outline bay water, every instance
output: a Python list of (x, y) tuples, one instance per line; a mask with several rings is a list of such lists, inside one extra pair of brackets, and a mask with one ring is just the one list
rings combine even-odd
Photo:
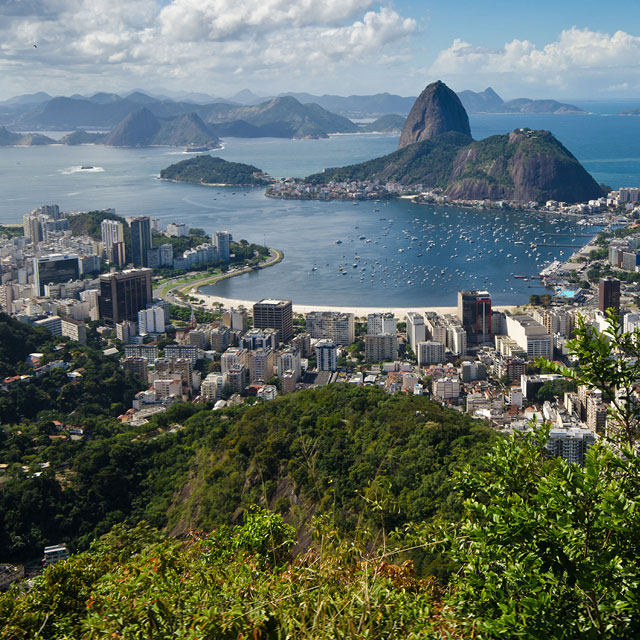
[[(65, 210), (83, 211), (113, 207), (121, 216), (148, 215), (166, 222), (182, 221), (210, 232), (226, 228), (236, 237), (283, 249), (286, 258), (278, 266), (223, 281), (207, 292), (235, 298), (285, 297), (297, 303), (387, 307), (454, 304), (460, 288), (488, 288), (496, 305), (525, 302), (531, 293), (543, 292), (536, 281), (513, 277), (535, 275), (549, 260), (568, 257), (575, 247), (588, 242), (586, 235), (598, 229), (578, 225), (575, 218), (416, 205), (404, 200), (353, 204), (346, 202), (283, 201), (266, 198), (262, 189), (204, 187), (157, 180), (160, 169), (189, 156), (173, 148), (120, 149), (93, 145), (74, 147), (56, 145), (45, 147), (6, 147), (0, 149), (0, 223), (21, 222), (22, 216), (41, 204), (57, 203)], [(550, 129), (598, 181), (615, 187), (640, 185), (640, 118), (595, 113), (586, 115), (471, 115), (472, 133), (476, 139), (522, 127)], [(348, 134), (322, 140), (226, 139), (223, 149), (211, 153), (228, 160), (250, 163), (277, 177), (301, 177), (328, 167), (347, 165), (389, 153), (397, 147), (397, 134)], [(532, 244), (554, 244), (533, 250)]]

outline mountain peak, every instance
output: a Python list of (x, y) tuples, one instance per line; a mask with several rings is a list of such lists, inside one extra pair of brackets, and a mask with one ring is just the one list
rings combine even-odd
[(400, 138), (398, 148), (402, 148), (413, 143), (429, 139), (446, 132), (453, 131), (458, 132), (470, 137), (471, 135), (468, 116), (458, 96), (445, 84), (441, 81), (437, 81), (428, 85), (416, 100), (408, 116)]

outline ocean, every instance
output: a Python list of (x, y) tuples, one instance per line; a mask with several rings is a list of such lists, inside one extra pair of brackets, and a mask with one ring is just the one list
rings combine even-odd
[[(574, 219), (509, 212), (500, 213), (417, 205), (404, 200), (354, 205), (344, 202), (281, 201), (265, 198), (261, 189), (219, 188), (165, 182), (157, 179), (160, 169), (189, 156), (171, 148), (119, 149), (96, 146), (69, 147), (55, 145), (47, 147), (0, 148), (0, 222), (21, 222), (22, 216), (41, 204), (57, 203), (65, 210), (84, 211), (112, 207), (122, 216), (149, 215), (166, 223), (175, 219), (210, 232), (226, 228), (239, 238), (283, 249), (286, 258), (278, 266), (221, 282), (208, 292), (235, 298), (285, 297), (299, 304), (331, 304), (388, 307), (454, 304), (460, 288), (487, 288), (496, 304), (517, 304), (544, 290), (534, 281), (513, 276), (531, 277), (548, 261), (570, 255), (572, 247), (587, 243), (586, 234), (597, 229), (579, 226)], [(471, 115), (472, 136), (481, 138), (523, 127), (550, 129), (597, 180), (613, 187), (640, 185), (640, 118), (595, 113), (587, 115)], [(350, 164), (389, 153), (397, 147), (397, 136), (384, 134), (344, 134), (323, 140), (229, 139), (214, 154), (225, 159), (253, 164), (277, 177), (304, 176), (327, 167)], [(553, 245), (534, 249), (531, 244)]]

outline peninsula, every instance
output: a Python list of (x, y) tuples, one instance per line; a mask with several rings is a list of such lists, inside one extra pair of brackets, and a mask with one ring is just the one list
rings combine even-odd
[(445, 197), (458, 200), (498, 200), (539, 203), (551, 200), (575, 203), (597, 198), (603, 195), (602, 189), (571, 153), (548, 131), (519, 128), (510, 133), (475, 141), (471, 138), (468, 116), (458, 96), (442, 82), (435, 82), (426, 87), (413, 106), (402, 131), (397, 151), (382, 157), (346, 167), (331, 169), (309, 176), (295, 185), (276, 186), (268, 190), (268, 196), (293, 198), (296, 190), (302, 198), (314, 197), (318, 192), (322, 198), (331, 198), (333, 193), (341, 194), (343, 189), (333, 189), (336, 185), (358, 182), (364, 193), (379, 198), (387, 191), (388, 184), (412, 187), (415, 192), (437, 188)]

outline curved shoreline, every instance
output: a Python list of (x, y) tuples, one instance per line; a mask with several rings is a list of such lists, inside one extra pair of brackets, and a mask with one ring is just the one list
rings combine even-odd
[(199, 291), (200, 286), (213, 285), (222, 280), (253, 271), (276, 265), (283, 260), (284, 254), (281, 250), (273, 248), (269, 248), (270, 255), (268, 260), (260, 263), (255, 267), (246, 266), (223, 273), (196, 278), (188, 283), (183, 280), (179, 280), (174, 284), (167, 282), (158, 286), (160, 290), (158, 294), (161, 298), (170, 298), (181, 293), (200, 296), (206, 296)]
[[(346, 313), (353, 313), (357, 317), (364, 317), (370, 313), (383, 312), (392, 312), (397, 318), (403, 318), (406, 313), (414, 311), (422, 313), (427, 312), (434, 312), (441, 315), (448, 314), (457, 314), (457, 306), (435, 306), (423, 305), (407, 307), (392, 307), (379, 306), (375, 307), (361, 306), (322, 305), (308, 304), (300, 304), (293, 302), (293, 312), (299, 314), (304, 314), (314, 311), (334, 311)], [(197, 293), (199, 297), (204, 300), (204, 306), (213, 309), (221, 306), (226, 308), (243, 306), (249, 310), (259, 300), (252, 300), (229, 298), (207, 294)], [(501, 311), (515, 309), (518, 305), (497, 305), (492, 307), (494, 310)]]

